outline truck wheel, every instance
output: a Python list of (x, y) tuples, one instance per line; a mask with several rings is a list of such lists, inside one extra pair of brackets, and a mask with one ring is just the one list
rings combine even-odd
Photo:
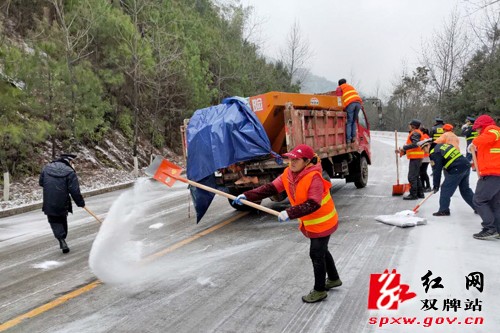
[(366, 159), (363, 155), (360, 159), (360, 173), (357, 179), (354, 183), (357, 188), (365, 188), (368, 182), (368, 164)]
[[(232, 199), (228, 199), (228, 201), (232, 208), (233, 208), (239, 211), (246, 211), (255, 210), (255, 209), (249, 206), (242, 204), (244, 205), (233, 204), (233, 200)], [(260, 204), (261, 202), (260, 200), (259, 202), (255, 202), (255, 203)]]

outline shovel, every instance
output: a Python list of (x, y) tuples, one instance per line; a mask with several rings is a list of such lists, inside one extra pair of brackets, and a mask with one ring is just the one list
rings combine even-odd
[[(402, 195), (407, 191), (409, 190), (409, 184), (400, 184), (399, 179), (399, 157), (397, 153), (395, 153), (396, 158), (397, 176), (397, 184), (393, 186), (392, 194), (393, 196)], [(395, 130), (395, 142), (396, 150), (398, 149), (397, 136), (397, 130)]]
[(85, 206), (86, 207), (83, 207), (89, 214), (95, 218), (98, 222), (102, 224), (102, 221), (89, 209)]
[[(236, 196), (224, 192), (205, 185), (201, 184), (180, 176), (182, 169), (181, 167), (165, 159), (160, 156), (156, 156), (153, 162), (145, 171), (146, 174), (163, 183), (170, 187), (178, 180), (206, 191), (218, 194), (232, 200), (236, 199)], [(246, 200), (241, 200), (242, 203), (253, 208), (263, 211), (272, 215), (279, 216), (279, 212)]]
[(428, 196), (427, 194), (427, 197), (426, 197), (421, 201), (417, 204), (413, 210), (414, 213), (417, 213), (419, 208), (420, 208), (423, 203), (431, 197), (434, 193), (435, 192), (430, 192)]

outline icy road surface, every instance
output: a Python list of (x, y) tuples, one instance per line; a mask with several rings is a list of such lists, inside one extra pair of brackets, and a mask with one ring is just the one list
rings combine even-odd
[[(89, 266), (89, 255), (100, 224), (80, 208), (70, 218), (68, 243), (72, 251), (66, 256), (61, 253), (43, 214), (37, 211), (0, 220), (0, 331), (17, 332), (176, 332), (340, 332), (496, 332), (500, 326), (500, 240), (482, 241), (473, 239), (472, 234), (480, 231), (480, 221), (456, 192), (452, 200), (450, 217), (432, 217), (437, 208), (439, 196), (434, 196), (421, 207), (418, 215), (428, 219), (427, 225), (404, 229), (376, 222), (374, 217), (413, 208), (418, 203), (391, 196), (396, 177), (393, 133), (374, 133), (372, 139), (373, 158), (367, 188), (359, 190), (341, 180), (334, 180), (332, 193), (340, 218), (339, 230), (330, 239), (330, 247), (344, 285), (329, 292), (326, 301), (306, 305), (300, 298), (313, 287), (312, 265), (309, 258), (309, 242), (297, 229), (297, 221), (278, 223), (275, 217), (261, 213), (244, 214), (233, 210), (224, 198), (216, 198), (203, 220), (196, 226), (192, 207), (188, 218), (189, 198), (185, 185), (178, 183), (173, 188), (151, 181), (144, 181), (146, 189), (132, 205), (140, 207), (133, 219), (134, 227), (124, 241), (118, 233), (96, 251), (99, 274), (113, 278), (107, 283), (100, 282)], [(368, 310), (370, 275), (382, 273), (396, 269), (400, 279), (416, 296), (398, 305), (398, 310)], [(88, 198), (86, 206), (104, 220), (113, 203), (123, 191)], [(466, 278), (473, 272), (482, 274), (482, 292), (478, 290), (478, 279), (473, 283)], [(287, 206), (266, 200), (263, 204), (278, 211)], [(407, 161), (402, 158), (401, 180), (406, 183)], [(122, 241), (125, 257), (116, 259), (111, 251), (122, 250)], [(473, 172), (471, 182), (474, 190), (477, 177)], [(126, 206), (119, 217), (128, 218)], [(401, 134), (399, 142), (404, 142), (405, 134)]]

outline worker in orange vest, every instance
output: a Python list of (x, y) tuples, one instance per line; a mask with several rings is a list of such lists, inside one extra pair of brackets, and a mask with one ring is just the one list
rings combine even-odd
[(409, 195), (402, 198), (405, 200), (416, 200), (419, 198), (424, 198), (424, 190), (419, 176), (420, 174), (420, 168), (424, 155), (424, 151), (416, 144), (421, 140), (423, 133), (419, 130), (421, 123), (418, 119), (414, 119), (408, 124), (409, 130), (409, 134), (406, 143), (407, 144), (395, 151), (401, 156), (406, 155), (409, 160), (408, 180), (411, 186)]
[(477, 151), (477, 170), (479, 178), (477, 184), (473, 200), (477, 212), (482, 219), (482, 231), (472, 236), (477, 239), (486, 239), (499, 238), (500, 224), (500, 129), (489, 115), (482, 115), (475, 120), (473, 127), (479, 134), (472, 142), (469, 146), (469, 150), (473, 154)]
[(338, 86), (337, 90), (341, 90), (342, 94), (342, 102), (344, 109), (347, 114), (346, 135), (347, 143), (355, 143), (357, 136), (357, 129), (356, 124), (358, 117), (359, 112), (361, 109), (362, 104), (362, 100), (358, 93), (354, 88), (354, 87), (346, 83), (346, 79), (340, 79), (338, 82)]
[(457, 135), (456, 135), (452, 132), (454, 128), (453, 125), (446, 123), (448, 124), (444, 124), (442, 128), (444, 132), (441, 136), (434, 140), (435, 145), (436, 144), (448, 144), (453, 145), (459, 152), (460, 150), (459, 143), (459, 139)]
[(336, 231), (338, 224), (338, 215), (330, 193), (331, 183), (322, 178), (321, 161), (309, 145), (301, 144), (282, 156), (290, 158), (290, 165), (284, 170), (283, 174), (270, 183), (245, 192), (236, 197), (233, 204), (241, 204), (241, 200), (258, 201), (285, 191), (292, 206), (280, 212), (278, 218), (279, 222), (295, 219), (299, 219), (299, 229), (310, 241), (310, 257), (312, 261), (315, 279), (314, 288), (309, 294), (302, 297), (303, 302), (311, 303), (317, 302), (326, 298), (328, 290), (342, 285), (332, 256), (328, 249), (329, 236)]

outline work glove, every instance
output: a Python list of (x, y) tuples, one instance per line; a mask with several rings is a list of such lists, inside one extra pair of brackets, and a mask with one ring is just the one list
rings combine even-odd
[(433, 187), (433, 191), (435, 195), (439, 190), (439, 187)]
[(290, 219), (287, 212), (285, 211), (287, 210), (284, 210), (280, 212), (278, 217), (278, 221), (281, 222), (289, 221)]
[(238, 195), (233, 201), (233, 204), (242, 205), (244, 204), (240, 201), (243, 200), (247, 200), (246, 196), (243, 194)]

